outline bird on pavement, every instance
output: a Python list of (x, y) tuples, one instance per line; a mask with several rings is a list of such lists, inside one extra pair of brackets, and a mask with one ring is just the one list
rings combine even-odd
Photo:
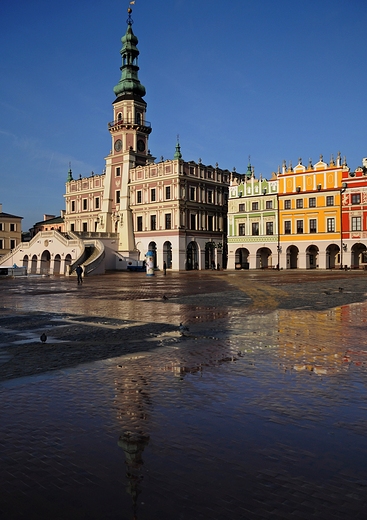
[(42, 335), (40, 337), (41, 342), (44, 343), (47, 341), (47, 335), (44, 333), (42, 333)]
[(179, 326), (179, 330), (181, 334), (181, 336), (184, 336), (185, 334), (189, 329), (187, 326), (183, 325), (182, 321)]

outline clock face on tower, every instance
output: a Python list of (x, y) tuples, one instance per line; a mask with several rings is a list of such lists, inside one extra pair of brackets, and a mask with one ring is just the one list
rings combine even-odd
[(121, 139), (117, 139), (114, 144), (114, 148), (116, 152), (117, 152), (121, 151), (122, 147), (122, 143)]
[(144, 141), (140, 139), (137, 143), (137, 147), (139, 152), (143, 152), (145, 149), (145, 145)]

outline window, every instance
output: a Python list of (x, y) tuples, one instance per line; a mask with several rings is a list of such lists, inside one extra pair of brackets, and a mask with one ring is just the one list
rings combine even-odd
[(273, 235), (273, 222), (266, 222), (266, 235)]
[(165, 214), (165, 229), (171, 229), (171, 213), (167, 213), (169, 214)]
[(273, 201), (271, 200), (267, 200), (266, 203), (266, 209), (272, 209), (273, 207)]
[(82, 201), (83, 206), (83, 210), (87, 210), (88, 208), (88, 201), (87, 199), (83, 199), (83, 203)]
[(138, 216), (137, 219), (137, 231), (142, 231), (143, 229), (143, 218), (142, 216)]
[(73, 201), (75, 200), (71, 201), (71, 211), (74, 212), (75, 212), (75, 201)]
[(71, 223), (70, 229), (73, 233), (75, 230), (75, 224), (73, 223)]
[(291, 234), (291, 221), (285, 221), (284, 224), (284, 234)]
[(207, 195), (208, 204), (209, 203), (213, 203), (213, 192), (212, 190), (208, 190)]
[(83, 222), (82, 226), (82, 230), (83, 232), (87, 232), (88, 230), (88, 226), (87, 222)]
[(298, 209), (303, 208), (303, 199), (297, 199), (296, 202), (296, 208)]
[(351, 201), (352, 204), (360, 204), (361, 198), (359, 193), (357, 194), (352, 194)]
[(298, 234), (302, 234), (303, 232), (303, 220), (297, 220), (296, 222), (297, 228), (297, 232)]
[(166, 186), (165, 189), (165, 197), (168, 201), (171, 197), (171, 188), (170, 186)]
[(213, 231), (213, 216), (208, 216), (208, 231)]
[(120, 190), (116, 191), (116, 203), (119, 204), (120, 202), (120, 191), (118, 191)]
[(314, 207), (316, 207), (316, 197), (313, 197), (309, 198), (309, 208)]
[(120, 176), (121, 175), (121, 171), (120, 167), (116, 167), (115, 174), (116, 176)]
[(140, 191), (137, 191), (137, 203), (142, 203), (142, 191), (138, 190)]
[(156, 215), (151, 215), (151, 219), (150, 217), (151, 223), (151, 230), (156, 230)]
[(10, 249), (14, 249), (16, 246), (16, 240), (12, 239), (10, 241)]
[(284, 209), (291, 209), (291, 201), (292, 200), (288, 199), (284, 201)]
[(96, 197), (95, 200), (95, 209), (99, 209), (100, 207), (100, 201), (99, 197)]
[(0, 223), (0, 231), (1, 231), (5, 230), (3, 228), (3, 223)]
[(239, 224), (239, 236), (245, 236), (245, 224)]
[(195, 188), (191, 187), (190, 190), (190, 200), (195, 200)]
[(258, 236), (259, 234), (259, 223), (257, 222), (253, 222), (252, 225), (252, 235), (254, 236)]
[(317, 231), (317, 220), (315, 219), (310, 219), (309, 222), (309, 233), (316, 233)]
[(333, 206), (334, 204), (334, 196), (327, 196), (326, 199), (326, 206)]
[(190, 217), (190, 228), (191, 230), (195, 230), (196, 228), (196, 216), (195, 214), (191, 214)]
[(0, 249), (4, 249), (3, 244), (3, 239), (0, 239)]
[(13, 232), (16, 230), (15, 225), (14, 223), (10, 223), (10, 231), (14, 231)]
[(239, 210), (240, 212), (244, 212), (245, 210), (245, 204), (239, 204)]
[(330, 232), (335, 232), (335, 219), (333, 218), (327, 218), (327, 231)]
[(252, 210), (255, 211), (259, 209), (259, 205), (258, 202), (253, 202), (252, 205)]
[(361, 231), (361, 217), (352, 217), (352, 223), (351, 221), (352, 227), (352, 231)]
[(151, 202), (155, 202), (156, 200), (156, 189), (154, 188), (152, 189), (151, 190)]

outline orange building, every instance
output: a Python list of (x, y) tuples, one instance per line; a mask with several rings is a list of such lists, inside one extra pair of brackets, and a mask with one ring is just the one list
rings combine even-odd
[(283, 165), (282, 171), (278, 173), (279, 223), (279, 232), (280, 268), (303, 268), (307, 269), (318, 268), (333, 268), (340, 267), (343, 262), (343, 249), (341, 239), (341, 195), (344, 190), (342, 183), (342, 175), (348, 173), (349, 169), (339, 153), (335, 162), (332, 156), (329, 164), (323, 161), (323, 157), (313, 166), (311, 160), (307, 167), (303, 165), (301, 158), (295, 167)]

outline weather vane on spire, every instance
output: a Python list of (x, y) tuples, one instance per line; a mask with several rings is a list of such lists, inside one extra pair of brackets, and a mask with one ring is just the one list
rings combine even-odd
[(127, 10), (128, 14), (127, 24), (130, 25), (134, 24), (133, 23), (133, 21), (131, 17), (132, 9), (130, 6), (135, 4), (135, 0), (131, 0), (129, 4), (129, 6)]

